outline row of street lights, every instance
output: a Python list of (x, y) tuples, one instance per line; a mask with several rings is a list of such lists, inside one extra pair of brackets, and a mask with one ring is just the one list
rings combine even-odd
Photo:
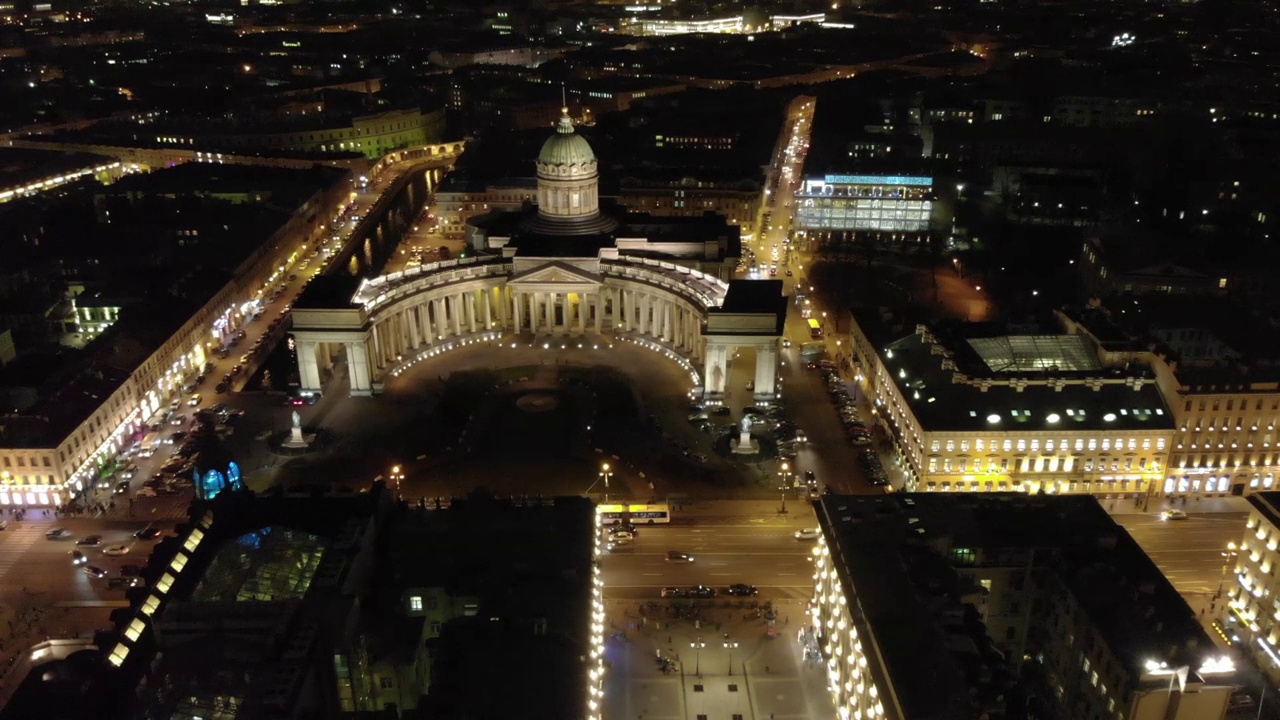
[[(725, 632), (722, 642), (722, 647), (728, 650), (728, 676), (733, 677), (733, 651), (739, 647), (739, 642), (730, 638), (729, 634)], [(700, 666), (700, 652), (707, 647), (707, 643), (699, 636), (696, 640), (690, 643), (690, 647), (695, 650), (695, 676), (701, 677)]]

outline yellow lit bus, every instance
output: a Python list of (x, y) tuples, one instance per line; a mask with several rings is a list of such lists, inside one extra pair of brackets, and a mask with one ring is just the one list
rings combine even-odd
[(670, 522), (670, 512), (668, 504), (601, 504), (597, 509), (603, 524), (608, 525), (618, 524), (627, 521), (634, 525), (653, 524), (665, 524)]
[(810, 333), (812, 339), (821, 339), (823, 336), (823, 330), (818, 320), (810, 317), (807, 321)]

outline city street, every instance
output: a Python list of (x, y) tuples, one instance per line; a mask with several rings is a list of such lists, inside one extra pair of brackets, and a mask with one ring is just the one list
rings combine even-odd
[[(737, 516), (687, 517), (676, 511), (671, 525), (641, 526), (634, 543), (617, 547), (603, 559), (602, 564), (607, 596), (616, 599), (658, 599), (662, 587), (685, 587), (701, 584), (720, 589), (732, 584), (743, 583), (756, 586), (764, 599), (807, 601), (812, 592), (811, 550), (814, 542), (797, 540), (793, 534), (796, 530), (817, 525), (811, 507), (804, 503), (789, 502), (787, 515), (777, 514), (780, 503), (758, 502), (717, 502), (713, 505), (732, 507)], [(669, 550), (694, 556), (693, 563), (671, 563), (664, 559)]]
[[(1208, 629), (1214, 615), (1209, 609), (1214, 596), (1226, 576), (1224, 572), (1228, 558), (1224, 554), (1229, 543), (1239, 543), (1242, 539), (1247, 513), (1242, 510), (1247, 505), (1242, 498), (1226, 498), (1216, 501), (1227, 511), (1197, 512), (1197, 507), (1190, 507), (1188, 520), (1165, 521), (1156, 510), (1146, 513), (1115, 512), (1112, 517), (1127, 530), (1185, 599)], [(1210, 629), (1210, 636), (1218, 641), (1219, 635)]]

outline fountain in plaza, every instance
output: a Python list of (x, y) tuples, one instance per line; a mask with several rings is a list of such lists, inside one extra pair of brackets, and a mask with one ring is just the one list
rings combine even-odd
[(755, 455), (760, 453), (760, 446), (758, 441), (751, 437), (750, 429), (752, 422), (750, 414), (743, 417), (740, 426), (740, 434), (738, 438), (730, 440), (730, 445), (733, 453), (744, 455)]
[(282, 447), (292, 449), (301, 449), (309, 447), (315, 435), (310, 436), (304, 435), (299, 412), (295, 411), (292, 414), (292, 426), (290, 436), (282, 443)]

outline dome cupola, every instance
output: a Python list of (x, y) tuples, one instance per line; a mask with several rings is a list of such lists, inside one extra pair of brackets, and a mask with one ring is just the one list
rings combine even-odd
[(554, 134), (544, 142), (536, 162), (537, 180), (538, 213), (524, 224), (524, 229), (545, 234), (574, 235), (597, 234), (611, 231), (618, 226), (615, 220), (600, 213), (598, 191), (598, 162), (588, 141), (576, 132), (567, 107), (563, 107)]

